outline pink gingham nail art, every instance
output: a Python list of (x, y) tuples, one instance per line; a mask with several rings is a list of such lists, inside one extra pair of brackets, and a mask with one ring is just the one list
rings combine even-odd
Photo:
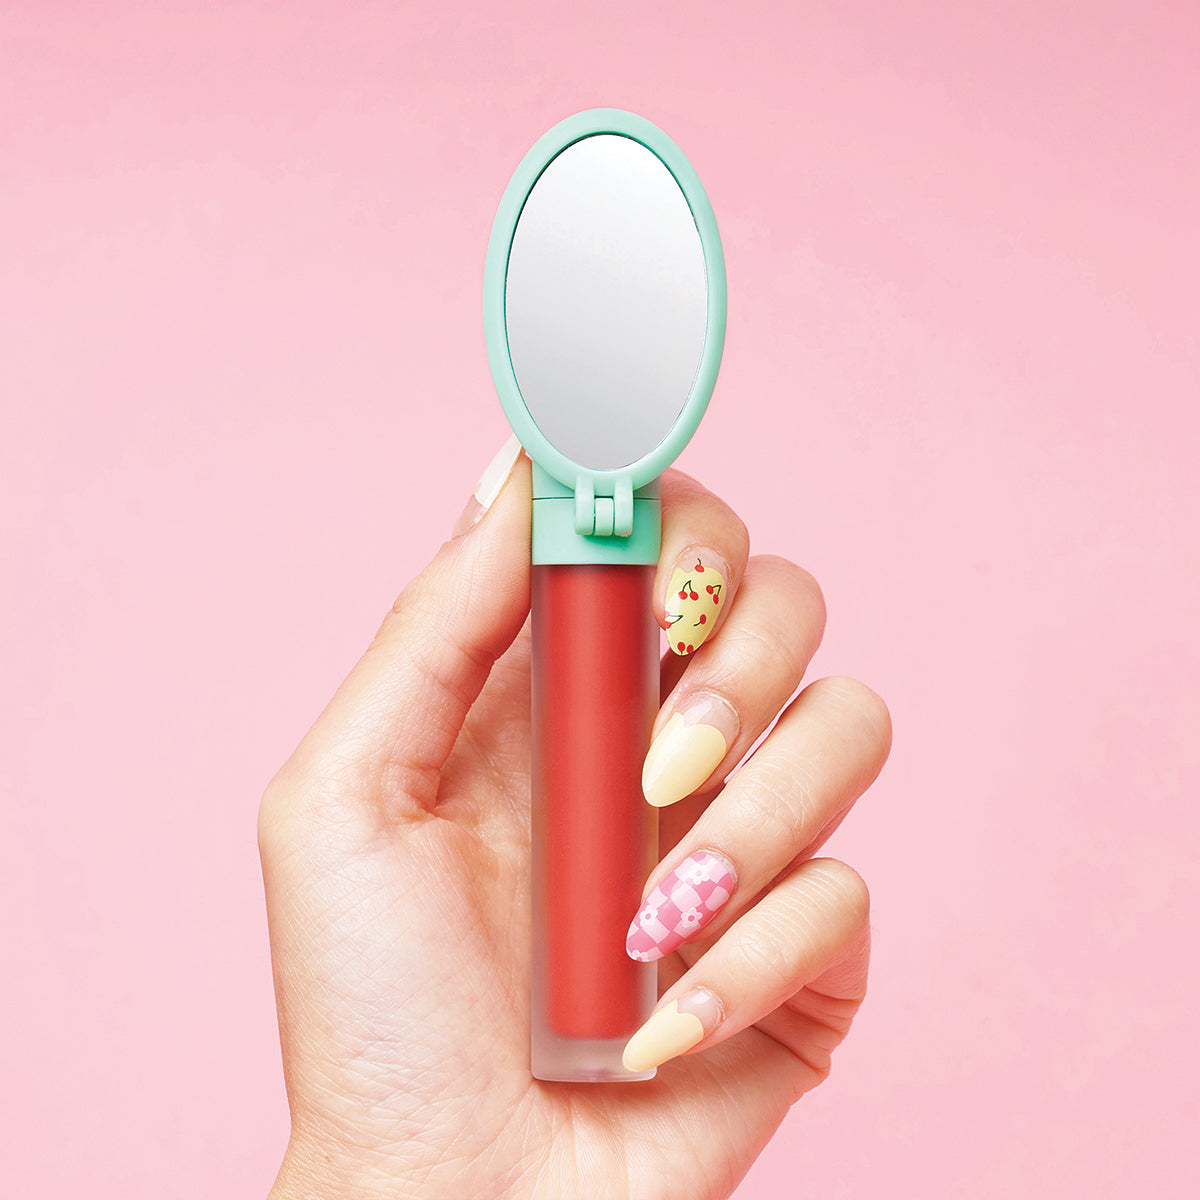
[(700, 851), (689, 856), (655, 886), (632, 922), (627, 936), (626, 951), (632, 959), (643, 962), (654, 961), (672, 952), (686, 940), (709, 923), (731, 896), (735, 881), (731, 866), (724, 858), (707, 851)]

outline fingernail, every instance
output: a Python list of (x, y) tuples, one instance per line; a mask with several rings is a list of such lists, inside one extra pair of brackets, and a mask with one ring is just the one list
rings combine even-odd
[(736, 711), (727, 700), (714, 694), (704, 693), (691, 697), (685, 708), (673, 714), (651, 744), (643, 766), (642, 783), (645, 799), (654, 807), (664, 807), (690, 795), (706, 782), (726, 755), (738, 733), (739, 723)]
[(715, 995), (706, 988), (694, 988), (655, 1012), (629, 1040), (623, 1053), (623, 1064), (628, 1071), (640, 1073), (652, 1069), (690, 1049), (714, 1031), (724, 1018), (721, 1006)]
[(670, 649), (677, 654), (689, 654), (703, 644), (714, 628), (726, 586), (726, 579), (722, 572), (722, 561), (716, 552), (691, 550), (676, 566), (671, 576), (664, 607)]
[(729, 899), (736, 882), (731, 863), (710, 851), (697, 851), (681, 862), (654, 887), (635, 917), (627, 934), (626, 951), (633, 960), (644, 962), (654, 961), (670, 953), (710, 922)]
[(457, 536), (476, 524), (496, 500), (522, 451), (522, 447), (515, 435), (511, 435), (504, 445), (486, 467), (465, 507), (455, 524), (453, 534)]

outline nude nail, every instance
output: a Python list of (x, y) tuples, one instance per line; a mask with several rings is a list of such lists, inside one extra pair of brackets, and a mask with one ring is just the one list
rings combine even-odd
[(453, 533), (456, 537), (476, 524), (493, 504), (511, 473), (523, 449), (515, 435), (511, 435), (503, 446), (486, 467), (463, 511), (456, 522)]

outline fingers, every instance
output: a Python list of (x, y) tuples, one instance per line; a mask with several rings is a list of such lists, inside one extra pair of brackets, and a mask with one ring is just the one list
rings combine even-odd
[(671, 654), (663, 663), (664, 706), (658, 717), (642, 777), (646, 799), (657, 808), (673, 804), (708, 784), (718, 784), (745, 754), (797, 689), (824, 630), (825, 604), (813, 576), (785, 560), (768, 556), (748, 560), (749, 539), (744, 524), (725, 504), (685, 475), (670, 471), (663, 481), (663, 547), (655, 583), (655, 614), (666, 630)]
[(872, 690), (852, 679), (830, 678), (811, 683), (787, 709), (765, 741), (666, 856), (649, 878), (643, 904), (630, 927), (627, 948), (631, 956), (647, 962), (665, 956), (706, 927), (715, 936), (792, 862), (811, 856), (882, 769), (891, 745), (891, 720), (885, 705)]
[(798, 866), (742, 917), (667, 990), (650, 1019), (632, 1036), (624, 1052), (624, 1065), (631, 1071), (646, 1071), (684, 1052), (710, 1048), (769, 1016), (798, 992), (828, 976), (836, 982), (820, 1004), (805, 1003), (792, 1017), (806, 1027), (783, 1032), (802, 1070), (813, 1076), (809, 1087), (820, 1081), (828, 1067), (827, 1055), (841, 1038), (865, 991), (869, 897), (865, 883), (851, 868), (833, 859), (811, 859)]
[(457, 525), (458, 534), (445, 544), (427, 568), (403, 590), (369, 647), (305, 739), (288, 767), (301, 779), (329, 769), (329, 762), (349, 763), (387, 785), (382, 790), (409, 815), (422, 815), (436, 800), (438, 773), (449, 755), (464, 720), (495, 662), (515, 639), (529, 611), (529, 464), (512, 438), (485, 473)]
[(674, 803), (712, 781), (717, 783), (739, 762), (796, 691), (822, 636), (826, 612), (820, 589), (810, 574), (784, 558), (758, 556), (749, 561), (739, 588), (718, 635), (692, 659), (660, 712), (643, 772), (643, 789), (647, 800), (658, 808)]

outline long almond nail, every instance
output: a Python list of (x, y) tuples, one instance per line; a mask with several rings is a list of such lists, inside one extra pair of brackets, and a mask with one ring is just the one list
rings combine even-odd
[(652, 1069), (690, 1049), (714, 1031), (724, 1018), (721, 1006), (715, 995), (706, 988), (694, 988), (655, 1012), (627, 1043), (623, 1055), (623, 1064), (628, 1071), (640, 1073)]
[(689, 654), (702, 645), (712, 632), (724, 600), (726, 579), (718, 565), (721, 561), (715, 552), (694, 550), (678, 563), (671, 576), (664, 607), (668, 638), (671, 650), (680, 655)]
[(737, 712), (727, 700), (713, 693), (698, 693), (687, 699), (681, 710), (673, 714), (651, 744), (644, 764), (642, 778), (643, 793), (650, 805), (664, 807), (690, 795), (705, 783), (723, 760), (738, 734), (739, 722)]
[(463, 511), (455, 524), (453, 532), (456, 537), (476, 524), (493, 504), (511, 473), (523, 449), (515, 435), (511, 435), (504, 445), (486, 467)]
[(642, 962), (654, 961), (670, 953), (710, 922), (729, 899), (735, 885), (733, 870), (727, 859), (703, 849), (694, 853), (680, 863), (655, 886), (635, 916), (627, 935), (626, 950), (629, 957)]

